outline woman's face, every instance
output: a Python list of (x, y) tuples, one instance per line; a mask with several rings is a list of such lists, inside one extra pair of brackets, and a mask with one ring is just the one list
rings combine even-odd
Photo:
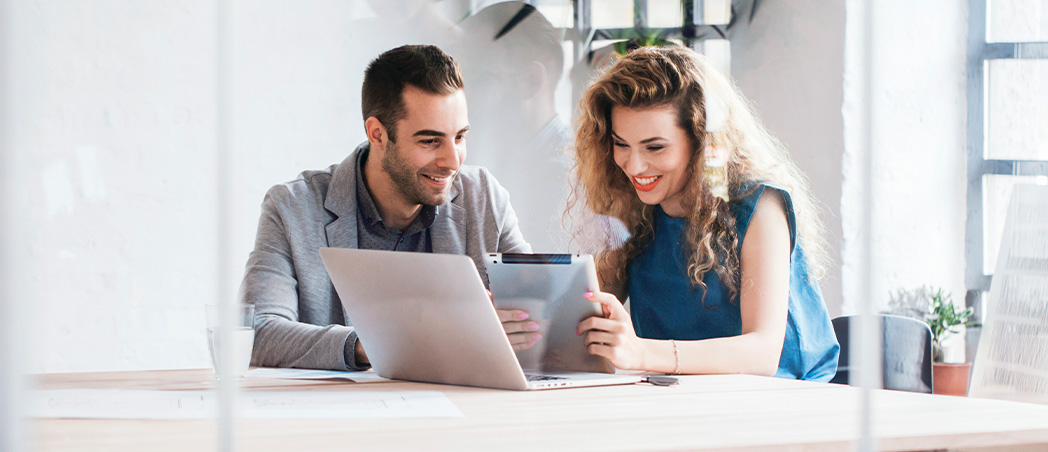
[(641, 201), (649, 205), (659, 204), (668, 216), (683, 217), (686, 213), (680, 202), (687, 179), (688, 163), (693, 151), (691, 143), (686, 132), (677, 125), (676, 109), (672, 106), (663, 106), (645, 109), (638, 109), (616, 106), (611, 111), (614, 161), (630, 179)]

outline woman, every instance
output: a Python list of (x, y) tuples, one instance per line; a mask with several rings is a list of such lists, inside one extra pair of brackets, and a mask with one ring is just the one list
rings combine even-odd
[[(835, 374), (839, 349), (817, 282), (824, 251), (814, 200), (803, 177), (781, 144), (762, 127), (739, 90), (701, 55), (683, 47), (641, 48), (622, 57), (586, 91), (581, 102), (576, 141), (577, 196), (595, 213), (620, 219), (630, 234), (623, 246), (599, 254), (598, 267), (604, 292), (585, 294), (588, 300), (601, 303), (605, 316), (586, 319), (577, 326), (591, 353), (608, 358), (617, 368), (686, 374), (741, 373), (827, 381)], [(621, 305), (628, 294), (631, 314)]]

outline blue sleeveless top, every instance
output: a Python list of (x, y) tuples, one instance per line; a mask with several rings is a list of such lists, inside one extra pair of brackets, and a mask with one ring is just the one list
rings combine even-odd
[[(738, 297), (729, 300), (729, 291), (714, 271), (707, 272), (703, 280), (707, 287), (704, 308), (701, 287), (693, 286), (687, 274), (688, 256), (684, 234), (686, 219), (666, 216), (659, 205), (654, 210), (654, 234), (651, 242), (629, 265), (628, 291), (633, 325), (639, 337), (655, 339), (697, 340), (741, 335), (741, 315)], [(761, 184), (749, 195), (732, 203), (730, 209), (735, 218), (740, 253), (747, 229), (758, 200), (767, 187), (784, 197), (791, 242), (791, 259), (788, 316), (784, 342), (776, 377), (821, 381), (829, 381), (836, 373), (839, 348), (817, 281), (809, 278), (807, 259), (801, 246), (797, 241), (795, 215), (790, 195), (785, 190)]]

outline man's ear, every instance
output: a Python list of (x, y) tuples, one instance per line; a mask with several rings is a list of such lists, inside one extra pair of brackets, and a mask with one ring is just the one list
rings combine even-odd
[(384, 149), (385, 145), (388, 140), (388, 132), (384, 125), (376, 117), (372, 116), (367, 118), (364, 125), (368, 140), (372, 147), (377, 147)]
[(525, 75), (524, 86), (520, 88), (524, 94), (524, 99), (530, 99), (543, 91), (548, 83), (547, 76), (547, 72), (545, 67), (541, 62), (533, 61), (528, 65)]

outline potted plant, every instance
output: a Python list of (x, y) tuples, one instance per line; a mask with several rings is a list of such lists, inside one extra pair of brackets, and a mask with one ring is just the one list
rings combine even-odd
[(940, 394), (965, 396), (967, 394), (971, 363), (946, 363), (942, 342), (953, 334), (960, 333), (960, 327), (976, 327), (981, 326), (972, 320), (973, 312), (972, 308), (958, 310), (956, 306), (951, 302), (949, 294), (944, 294), (941, 288), (933, 290), (927, 287), (914, 290), (901, 290), (892, 296), (890, 301), (891, 313), (907, 316), (921, 320), (928, 324), (932, 332), (933, 382), (933, 393)]
[(950, 334), (960, 333), (959, 327), (976, 327), (981, 325), (971, 320), (974, 311), (970, 307), (959, 311), (951, 301), (949, 295), (943, 296), (942, 288), (938, 290), (932, 298), (932, 308), (930, 313), (925, 319), (932, 331), (933, 343), (933, 391), (938, 394), (966, 396), (968, 391), (968, 386), (971, 366), (971, 362), (957, 363), (944, 363), (944, 355), (941, 342)]

